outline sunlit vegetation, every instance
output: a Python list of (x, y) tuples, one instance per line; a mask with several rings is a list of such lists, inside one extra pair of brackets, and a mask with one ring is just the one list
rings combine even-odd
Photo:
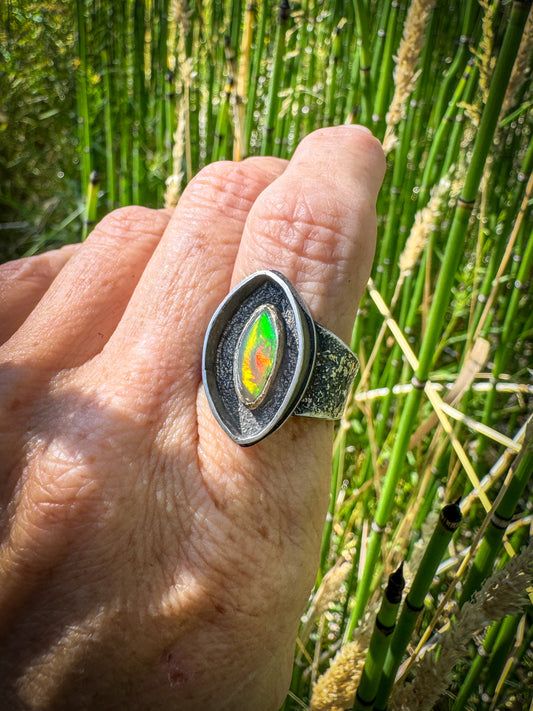
[[(324, 530), (320, 572), (300, 629), (291, 688), (283, 709), (531, 709), (533, 684), (532, 529), (533, 426), (531, 422), (533, 325), (532, 103), (531, 80), (533, 29), (529, 2), (388, 2), (377, 0), (280, 2), (132, 0), (37, 3), (14, 0), (1, 6), (0, 143), (0, 244), (4, 258), (81, 238), (95, 219), (123, 204), (174, 205), (187, 182), (208, 162), (262, 154), (290, 157), (299, 140), (317, 127), (348, 122), (365, 124), (384, 142), (389, 168), (378, 204), (379, 232), (375, 269), (355, 320), (351, 344), (361, 361), (361, 374), (334, 441), (330, 511)], [(403, 562), (406, 585), (402, 600), (382, 598), (387, 579)]]

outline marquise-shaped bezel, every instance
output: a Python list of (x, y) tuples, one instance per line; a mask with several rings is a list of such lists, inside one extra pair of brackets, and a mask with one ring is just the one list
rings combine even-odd
[[(204, 344), (202, 372), (205, 391), (212, 410), (218, 422), (232, 440), (243, 446), (254, 444), (273, 432), (291, 415), (305, 391), (314, 366), (316, 343), (315, 325), (307, 308), (289, 281), (280, 273), (273, 271), (262, 271), (252, 275), (239, 284), (225, 299), (214, 314), (208, 328)], [(235, 355), (243, 332), (260, 308), (267, 306), (279, 321), (278, 327), (281, 335), (276, 363), (267, 387), (258, 402), (246, 403), (237, 388), (236, 359)]]

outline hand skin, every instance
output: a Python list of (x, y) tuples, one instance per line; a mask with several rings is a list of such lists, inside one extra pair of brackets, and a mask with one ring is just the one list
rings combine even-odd
[(201, 171), (185, 190), (174, 213), (137, 207), (119, 209), (102, 220), (84, 244), (1, 266), (0, 347), (0, 698), (9, 710), (192, 710), (277, 711), (289, 685), (296, 632), (316, 573), (322, 529), (328, 502), (332, 423), (293, 416), (275, 433), (255, 446), (240, 449), (220, 430), (208, 406), (201, 383), (201, 349), (209, 319), (230, 288), (258, 269), (279, 269), (294, 283), (317, 320), (346, 340), (371, 267), (376, 232), (375, 203), (385, 168), (380, 144), (363, 128), (344, 126), (320, 130), (303, 139), (290, 162), (266, 157), (212, 164)]

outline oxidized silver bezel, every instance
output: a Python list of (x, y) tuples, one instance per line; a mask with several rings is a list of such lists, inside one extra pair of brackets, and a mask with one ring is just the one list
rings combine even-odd
[[(205, 338), (202, 362), (202, 374), (205, 391), (212, 410), (219, 424), (232, 440), (242, 446), (248, 446), (260, 441), (281, 426), (293, 412), (306, 389), (315, 364), (316, 336), (315, 325), (307, 308), (290, 282), (280, 273), (273, 271), (261, 271), (253, 274), (238, 285), (221, 304), (211, 319)], [(250, 407), (244, 404), (237, 391), (234, 373), (236, 348), (243, 331), (258, 308), (266, 305), (272, 307), (280, 320), (284, 337), (280, 359), (267, 391), (258, 406)]]

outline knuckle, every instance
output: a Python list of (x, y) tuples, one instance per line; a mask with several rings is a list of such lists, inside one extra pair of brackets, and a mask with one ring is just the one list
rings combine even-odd
[(122, 242), (129, 243), (141, 234), (146, 236), (161, 237), (170, 216), (163, 211), (156, 210), (139, 206), (127, 206), (113, 211), (103, 218), (86, 240), (86, 244), (102, 243), (116, 245)]
[(75, 463), (51, 463), (50, 454), (46, 453), (33, 459), (22, 472), (12, 499), (9, 521), (3, 523), (10, 529), (6, 540), (12, 552), (13, 563), (27, 570), (40, 570), (53, 566), (66, 555), (76, 543), (86, 539), (84, 531), (96, 525), (101, 509), (99, 485), (87, 468)]
[(186, 188), (180, 201), (180, 208), (194, 211), (200, 209), (225, 217), (241, 220), (246, 216), (257, 196), (264, 188), (271, 178), (265, 171), (252, 163), (241, 163), (230, 161), (221, 161), (210, 164), (202, 169)]
[(41, 525), (46, 527), (67, 520), (79, 523), (86, 523), (96, 515), (101, 496), (101, 489), (90, 465), (73, 455), (60, 443), (56, 441), (50, 445), (46, 454), (41, 461), (37, 460), (37, 464), (26, 481), (26, 494), (32, 511)]
[(303, 185), (301, 190), (297, 193), (269, 195), (254, 211), (251, 221), (251, 229), (265, 237), (269, 242), (273, 242), (283, 249), (294, 250), (301, 254), (313, 244), (323, 247), (325, 253), (328, 254), (335, 250), (337, 244), (353, 234), (351, 212), (334, 196), (325, 192), (311, 196)]
[(40, 256), (24, 258), (5, 263), (0, 266), (0, 281), (5, 287), (9, 284), (22, 282), (37, 286), (41, 284), (47, 284), (55, 276), (55, 272), (46, 254)]

